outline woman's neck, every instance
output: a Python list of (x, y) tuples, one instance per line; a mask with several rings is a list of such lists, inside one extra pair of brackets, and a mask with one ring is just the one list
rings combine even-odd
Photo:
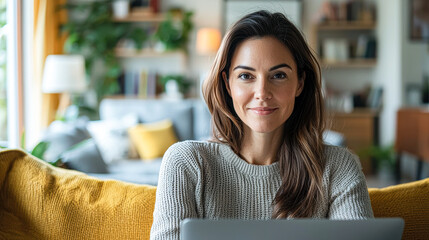
[(245, 131), (243, 139), (240, 150), (240, 154), (242, 158), (251, 164), (258, 165), (269, 165), (277, 161), (277, 153), (282, 141), (283, 135), (283, 128), (276, 129), (276, 130), (270, 133), (257, 133), (246, 127), (244, 130)]

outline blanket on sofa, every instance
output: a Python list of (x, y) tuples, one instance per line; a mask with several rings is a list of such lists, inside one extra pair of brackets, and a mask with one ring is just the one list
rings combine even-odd
[(140, 185), (110, 180), (99, 180), (76, 171), (57, 168), (19, 150), (4, 150), (0, 154), (0, 239), (149, 239), (150, 229), (152, 222), (152, 213), (154, 208), (156, 188), (152, 186)]

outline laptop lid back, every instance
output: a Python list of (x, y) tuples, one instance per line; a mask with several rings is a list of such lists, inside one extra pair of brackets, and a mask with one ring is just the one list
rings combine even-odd
[(276, 239), (300, 240), (304, 239), (309, 240), (315, 239), (338, 240), (359, 240), (363, 239), (368, 240), (377, 240), (382, 239), (397, 240), (401, 239), (404, 226), (404, 221), (400, 218), (376, 218), (378, 219), (358, 220), (337, 220), (315, 219), (274, 220), (241, 220), (225, 219), (217, 220), (195, 219), (186, 219), (181, 223), (180, 236), (180, 240), (219, 240), (217, 239), (230, 240), (242, 239), (251, 240), (262, 239), (267, 240)]

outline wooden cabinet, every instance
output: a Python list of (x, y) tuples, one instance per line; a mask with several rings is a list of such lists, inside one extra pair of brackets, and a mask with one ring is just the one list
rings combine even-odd
[(405, 152), (411, 154), (417, 158), (417, 167), (416, 178), (420, 180), (423, 162), (429, 162), (429, 110), (421, 108), (402, 108), (397, 113), (397, 119), (396, 136), (395, 149), (397, 152), (397, 163), (396, 170), (398, 183), (400, 180), (400, 162), (401, 154)]
[(372, 174), (372, 165), (370, 159), (363, 157), (363, 152), (368, 149), (372, 145), (378, 143), (378, 112), (368, 109), (356, 109), (354, 112), (348, 113), (333, 112), (329, 114), (328, 128), (341, 133), (345, 136), (346, 145), (350, 150), (357, 154), (360, 158), (364, 173), (367, 174)]

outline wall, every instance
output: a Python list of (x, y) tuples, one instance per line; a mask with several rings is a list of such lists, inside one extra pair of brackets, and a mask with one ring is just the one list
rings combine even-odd
[(374, 79), (376, 83), (382, 86), (384, 90), (383, 95), (383, 109), (380, 116), (380, 142), (384, 145), (393, 143), (395, 135), (396, 117), (397, 110), (401, 105), (402, 98), (401, 85), (402, 68), (401, 67), (402, 62), (401, 49), (401, 27), (403, 19), (401, 11), (401, 4), (402, 0), (391, 0), (387, 5), (385, 1), (377, 0), (378, 18), (377, 36), (378, 40), (378, 64), (376, 70)]
[(408, 84), (414, 84), (421, 85), (424, 72), (426, 71), (426, 74), (429, 74), (429, 48), (428, 44), (420, 41), (411, 41), (409, 37), (409, 23), (410, 13), (408, 3), (408, 1), (402, 1), (401, 11), (402, 11), (403, 20), (401, 26), (402, 37), (401, 46), (402, 57), (404, 60), (402, 63), (402, 94), (404, 97), (403, 102), (402, 100), (403, 105), (408, 105), (407, 96), (406, 92)]

